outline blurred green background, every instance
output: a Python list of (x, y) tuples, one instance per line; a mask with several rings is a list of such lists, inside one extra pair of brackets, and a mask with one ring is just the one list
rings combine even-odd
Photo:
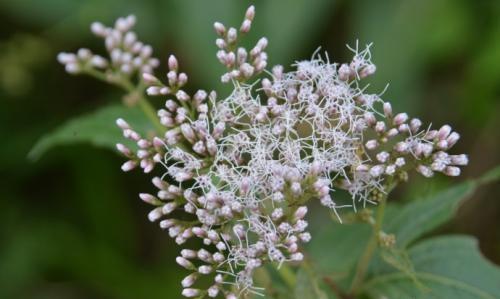
[[(250, 1), (142, 0), (138, 1), (95, 0), (0, 0), (0, 137), (2, 141), (0, 160), (0, 298), (179, 298), (180, 280), (185, 273), (175, 265), (174, 259), (179, 249), (157, 226), (146, 221), (148, 207), (137, 198), (137, 193), (152, 190), (149, 179), (138, 172), (123, 174), (119, 168), (123, 160), (114, 152), (81, 143), (56, 147), (34, 162), (26, 156), (38, 139), (73, 117), (91, 112), (104, 105), (120, 101), (121, 94), (113, 88), (85, 77), (75, 78), (66, 74), (55, 58), (59, 51), (74, 51), (83, 45), (103, 54), (103, 44), (89, 33), (89, 24), (96, 19), (111, 25), (116, 17), (132, 13), (138, 16), (137, 32), (142, 40), (153, 45), (157, 56), (165, 63), (168, 54), (175, 53), (190, 78), (190, 86), (208, 89), (220, 87), (218, 77), (222, 70), (216, 60), (212, 24), (215, 20), (238, 26)], [(463, 136), (455, 151), (469, 153), (471, 164), (466, 168), (460, 180), (477, 176), (500, 162), (500, 1), (435, 0), (383, 1), (361, 0), (265, 0), (255, 2), (257, 14), (249, 40), (256, 41), (262, 34), (269, 38), (270, 63), (289, 65), (294, 61), (307, 58), (320, 46), (336, 61), (347, 61), (351, 57), (344, 44), (374, 42), (373, 59), (379, 70), (371, 82), (371, 91), (380, 91), (390, 82), (384, 98), (393, 102), (395, 109), (408, 112), (438, 126), (448, 122)], [(500, 184), (485, 186), (459, 210), (458, 217), (442, 231), (472, 234), (480, 240), (481, 251), (492, 261), (500, 264)], [(398, 200), (427, 195), (455, 181), (440, 177), (431, 181), (413, 177), (413, 183), (398, 189), (394, 197)]]

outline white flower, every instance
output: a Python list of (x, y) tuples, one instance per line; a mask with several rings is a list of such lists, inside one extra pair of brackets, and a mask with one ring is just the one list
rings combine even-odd
[[(256, 75), (264, 72), (267, 65), (267, 38), (261, 38), (251, 50), (238, 46), (239, 38), (251, 28), (256, 10), (251, 6), (247, 11), (239, 30), (215, 22), (217, 58), (227, 69), (220, 80), (233, 85), (231, 95), (218, 99), (216, 93), (199, 90), (191, 96), (184, 88), (189, 77), (180, 71), (178, 60), (172, 54), (168, 59), (167, 83), (163, 83), (152, 73), (159, 61), (152, 56), (152, 48), (138, 41), (131, 29), (136, 22), (133, 16), (118, 19), (112, 29), (98, 23), (91, 24), (92, 33), (104, 39), (110, 57), (109, 61), (83, 48), (76, 54), (61, 53), (57, 58), (70, 73), (91, 73), (105, 69), (104, 78), (116, 84), (116, 79), (140, 73), (148, 95), (170, 97), (156, 114), (166, 132), (159, 136), (143, 136), (122, 119), (116, 120), (125, 138), (136, 144), (136, 150), (119, 143), (116, 149), (129, 159), (121, 166), (125, 172), (140, 166), (147, 174), (156, 167), (164, 171), (163, 176), (154, 178), (153, 183), (158, 190), (156, 195), (141, 193), (139, 198), (155, 207), (148, 215), (149, 221), (157, 221), (179, 245), (191, 238), (200, 238), (207, 249), (183, 249), (176, 262), (191, 272), (182, 282), (184, 297), (213, 297), (223, 293), (228, 298), (236, 298), (245, 293), (263, 294), (263, 289), (254, 286), (253, 275), (256, 269), (269, 262), (276, 262), (279, 268), (285, 262), (299, 262), (304, 258), (300, 244), (311, 241), (311, 234), (307, 230), (307, 201), (316, 200), (339, 216), (338, 209), (347, 207), (336, 203), (333, 193), (342, 189), (350, 193), (354, 210), (360, 205), (374, 204), (383, 199), (395, 184), (406, 179), (408, 171), (415, 170), (428, 178), (439, 172), (449, 176), (457, 176), (468, 161), (467, 155), (451, 155), (446, 153), (461, 137), (447, 124), (436, 130), (421, 130), (422, 122), (404, 113), (394, 113), (391, 104), (383, 100), (380, 94), (367, 94), (362, 79), (375, 73), (376, 67), (371, 61), (370, 44), (362, 50), (356, 42), (351, 62), (339, 65), (316, 53), (310, 59), (296, 62), (288, 73), (278, 65), (257, 85)], [(214, 280), (207, 290), (192, 288), (200, 274)], [(233, 293), (232, 286), (236, 286), (239, 292)]]

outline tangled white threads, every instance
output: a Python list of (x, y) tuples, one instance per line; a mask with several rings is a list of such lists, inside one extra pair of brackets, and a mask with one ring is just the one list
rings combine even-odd
[[(439, 172), (449, 176), (460, 175), (460, 166), (468, 165), (467, 155), (453, 155), (446, 153), (461, 137), (446, 124), (438, 130), (422, 127), (422, 122), (403, 113), (393, 114), (391, 103), (383, 101), (379, 95), (366, 93), (361, 79), (375, 73), (376, 67), (371, 61), (370, 45), (364, 49), (350, 48), (354, 54), (352, 62), (338, 65), (315, 53), (310, 60), (296, 62), (293, 71), (285, 72), (283, 66), (275, 66), (260, 83), (247, 83), (267, 67), (266, 39), (262, 37), (250, 51), (238, 45), (238, 30), (217, 22), (214, 26), (219, 38), (215, 41), (220, 50), (216, 56), (227, 69), (221, 80), (234, 86), (232, 93), (224, 99), (218, 99), (216, 93), (199, 90), (191, 95), (183, 89), (188, 80), (187, 74), (179, 72), (179, 63), (173, 55), (169, 57), (166, 85), (151, 73), (155, 60), (148, 59), (150, 50), (136, 50), (143, 47), (129, 31), (135, 20), (129, 17), (117, 20), (114, 29), (106, 28), (98, 23), (92, 26), (93, 32), (105, 38), (114, 66), (126, 74), (124, 53), (138, 54), (144, 64), (133, 64), (143, 72), (142, 81), (148, 85), (146, 93), (151, 96), (168, 96), (164, 108), (158, 110), (158, 117), (165, 130), (164, 134), (151, 138), (140, 135), (123, 119), (116, 120), (124, 136), (137, 144), (135, 151), (119, 143), (116, 148), (128, 158), (121, 168), (126, 171), (139, 167), (149, 174), (159, 163), (164, 174), (151, 180), (158, 190), (155, 194), (142, 193), (139, 198), (155, 207), (148, 215), (149, 221), (156, 221), (179, 245), (194, 237), (202, 239), (205, 249), (182, 249), (176, 260), (179, 265), (191, 272), (182, 282), (184, 297), (197, 298), (224, 296), (229, 299), (237, 298), (246, 293), (263, 294), (264, 290), (254, 285), (253, 275), (256, 269), (270, 262), (279, 267), (285, 263), (302, 261), (301, 244), (312, 240), (305, 217), (309, 200), (317, 200), (340, 218), (337, 210), (346, 206), (336, 204), (333, 191), (344, 189), (352, 195), (352, 208), (360, 204), (376, 203), (399, 182), (407, 180), (409, 170), (415, 170), (428, 178)], [(90, 54), (81, 52), (77, 57), (62, 53), (59, 58), (70, 72), (81, 69), (80, 59), (89, 59)], [(240, 36), (250, 31), (256, 10), (250, 6), (239, 29)], [(201, 275), (213, 278), (213, 284), (207, 289), (192, 288)]]

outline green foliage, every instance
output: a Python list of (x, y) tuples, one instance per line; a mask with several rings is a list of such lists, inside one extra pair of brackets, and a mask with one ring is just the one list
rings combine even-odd
[[(57, 159), (47, 159), (35, 164), (26, 163), (25, 157), (35, 140), (54, 124), (81, 110), (78, 97), (70, 103), (65, 95), (74, 93), (85, 94), (88, 82), (64, 76), (61, 67), (46, 52), (70, 50), (83, 43), (93, 42), (98, 53), (103, 48), (88, 32), (89, 23), (97, 19), (109, 25), (117, 16), (133, 13), (138, 16), (138, 33), (155, 46), (155, 53), (163, 60), (168, 53), (179, 54), (181, 65), (192, 79), (207, 89), (214, 87), (214, 77), (220, 73), (214, 54), (212, 22), (218, 19), (237, 25), (247, 3), (232, 1), (124, 1), (0, 0), (0, 12), (5, 23), (1, 30), (1, 45), (16, 44), (22, 47), (1, 49), (4, 87), (0, 92), (1, 137), (4, 143), (1, 159), (2, 189), (0, 243), (0, 298), (178, 298), (180, 292), (178, 282), (182, 273), (174, 265), (173, 242), (168, 244), (155, 227), (144, 222), (142, 206), (131, 199), (143, 186), (117, 171), (119, 160), (112, 155), (88, 148), (63, 147), (57, 150)], [(497, 123), (500, 50), (498, 1), (413, 0), (409, 1), (261, 1), (256, 3), (258, 14), (250, 40), (255, 41), (261, 34), (270, 37), (270, 62), (287, 64), (320, 45), (338, 60), (349, 57), (343, 46), (359, 38), (361, 43), (374, 42), (374, 59), (379, 68), (372, 90), (379, 91), (390, 81), (391, 86), (383, 97), (394, 100), (395, 108), (421, 112), (422, 117), (453, 115), (452, 124), (462, 128), (463, 152), (469, 152), (474, 166), (466, 169), (468, 175), (477, 175), (478, 171), (498, 161), (499, 138), (495, 138)], [(430, 197), (401, 206), (389, 204), (384, 231), (397, 234), (396, 252), (382, 251), (376, 252), (369, 270), (364, 290), (370, 298), (500, 298), (498, 269), (480, 256), (474, 240), (462, 237), (423, 238), (450, 219), (458, 206), (476, 187), (476, 183), (467, 182), (442, 193), (441, 197)], [(367, 224), (337, 225), (324, 218), (321, 231), (315, 232), (307, 251), (318, 274), (328, 276), (344, 290), (348, 289), (357, 262), (365, 247), (371, 231)], [(116, 141), (124, 142), (114, 124), (115, 117), (123, 116), (136, 127), (147, 122), (140, 112), (117, 104), (68, 122), (40, 140), (29, 155), (36, 160), (57, 145), (89, 143), (112, 150)], [(453, 229), (481, 234), (483, 251), (498, 262), (498, 185), (488, 185), (475, 200), (477, 207), (462, 212), (468, 216), (457, 220)], [(297, 272), (299, 298), (311, 298), (311, 282), (305, 270)], [(35, 33), (40, 44), (17, 44), (16, 34)], [(499, 178), (500, 168), (496, 168), (480, 179), (477, 183), (491, 183)], [(416, 273), (417, 279), (428, 288), (417, 289), (409, 273)], [(36, 56), (30, 63), (12, 57), (27, 58), (21, 48)], [(330, 298), (334, 298), (324, 284), (319, 284)], [(486, 214), (483, 203), (491, 201)], [(404, 274), (405, 267), (415, 270)]]
[(476, 182), (470, 181), (452, 187), (440, 192), (426, 199), (422, 200), (413, 201), (398, 210), (397, 214), (385, 222), (383, 226), (384, 231), (395, 234), (398, 247), (403, 248), (424, 234), (431, 231), (451, 219), (460, 203), (463, 200), (473, 193), (476, 186)]
[[(468, 181), (441, 191), (425, 199), (412, 201), (401, 207), (390, 209), (382, 230), (396, 235), (396, 248), (379, 248), (370, 268), (366, 281), (360, 290), (371, 298), (454, 298), (496, 298), (500, 293), (500, 269), (482, 257), (474, 239), (467, 237), (446, 236), (422, 240), (412, 247), (413, 243), (451, 219), (459, 205), (474, 192), (479, 183), (489, 182), (498, 178), (498, 169), (496, 168), (479, 179)], [(314, 264), (314, 269), (333, 280), (346, 292), (356, 269), (356, 263), (360, 258), (369, 238), (370, 232), (369, 224), (357, 223), (359, 224), (338, 224), (326, 226), (316, 236), (308, 249)], [(307, 280), (303, 279), (297, 282), (305, 284), (298, 289), (309, 287)], [(489, 279), (481, 279), (485, 274)]]
[(313, 263), (315, 270), (322, 274), (333, 277), (335, 281), (344, 282), (350, 278), (351, 272), (362, 253), (365, 246), (369, 238), (371, 230), (369, 226), (363, 223), (351, 224), (328, 223), (323, 229), (315, 234), (313, 240), (307, 248)]
[(384, 262), (403, 273), (414, 282), (414, 286), (421, 289), (423, 288), (423, 286), (416, 276), (415, 270), (406, 250), (405, 249), (389, 248), (390, 249), (380, 248), (380, 256)]
[(477, 243), (473, 238), (462, 236), (445, 236), (425, 240), (410, 248), (409, 257), (415, 269), (415, 276), (427, 287), (423, 289), (416, 288), (413, 280), (403, 273), (394, 271), (390, 271), (376, 275), (364, 285), (363, 290), (373, 298), (416, 298), (421, 299), (436, 298), (478, 299), (476, 298), (492, 299), (497, 298), (500, 293), (500, 269), (489, 262), (480, 254)]
[[(25, 228), (14, 227), (20, 234), (11, 236), (6, 240), (8, 245), (0, 250), (0, 267), (3, 271), (0, 275), (0, 298), (27, 298), (30, 290), (21, 287), (28, 282), (37, 283), (40, 279), (37, 275), (37, 271), (45, 271), (52, 268), (65, 273), (69, 276), (79, 280), (83, 286), (90, 287), (104, 298), (129, 299), (146, 298), (164, 298), (163, 294), (176, 285), (175, 281), (165, 281), (162, 277), (172, 274), (168, 268), (145, 266), (134, 263), (122, 252), (115, 247), (104, 241), (88, 240), (77, 231), (68, 227), (63, 223), (54, 222), (33, 224), (29, 231)], [(66, 246), (53, 248), (47, 244), (63, 244)], [(46, 290), (41, 289), (38, 294), (40, 299)], [(83, 298), (69, 296), (67, 298)]]
[(298, 270), (296, 280), (297, 280), (295, 288), (294, 293), (296, 299), (302, 299), (307, 298), (314, 294), (314, 298), (321, 299), (327, 299), (329, 298), (325, 292), (319, 288), (319, 284), (318, 277), (311, 275), (312, 270), (310, 269), (302, 268)]
[(144, 116), (143, 112), (136, 107), (128, 108), (120, 104), (116, 104), (102, 108), (95, 112), (72, 119), (54, 131), (46, 135), (39, 140), (32, 149), (29, 154), (30, 158), (35, 160), (41, 157), (46, 151), (55, 146), (77, 143), (82, 143), (86, 142), (99, 147), (114, 149), (117, 142), (127, 143), (125, 139), (121, 137), (121, 131), (115, 124), (115, 120), (121, 117), (127, 120), (138, 132), (145, 133), (151, 130), (152, 126), (149, 120)]
[(485, 184), (492, 183), (492, 182), (500, 180), (500, 166), (497, 166), (487, 172), (478, 179), (478, 182), (482, 184)]

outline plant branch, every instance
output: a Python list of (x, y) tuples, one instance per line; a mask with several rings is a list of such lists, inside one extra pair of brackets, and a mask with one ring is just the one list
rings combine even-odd
[(355, 275), (351, 285), (349, 293), (354, 295), (358, 290), (363, 281), (375, 250), (377, 247), (377, 242), (379, 233), (380, 233), (385, 211), (386, 201), (386, 195), (380, 202), (377, 209), (376, 221), (374, 225), (372, 234), (357, 266)]
[(354, 299), (356, 298), (349, 294), (347, 294), (337, 285), (333, 279), (327, 276), (323, 278), (323, 280), (325, 283), (336, 296), (341, 299)]
[(295, 274), (288, 265), (284, 264), (283, 263), (278, 271), (277, 271), (281, 278), (286, 284), (289, 288), (293, 290), (295, 288), (296, 284), (296, 276)]
[(160, 122), (158, 118), (155, 110), (153, 106), (142, 96), (140, 96), (138, 100), (139, 107), (141, 108), (144, 113), (152, 122), (155, 127), (159, 132), (160, 133), (165, 133), (165, 128)]
[(99, 80), (119, 86), (129, 94), (135, 96), (136, 96), (138, 105), (146, 116), (148, 117), (159, 133), (165, 133), (165, 128), (160, 122), (158, 117), (157, 117), (155, 109), (143, 95), (144, 91), (144, 87), (141, 81), (137, 86), (133, 85), (128, 78), (120, 78), (120, 80), (109, 80), (105, 73), (96, 70), (91, 68), (89, 68), (84, 71), (91, 76)]
[(328, 299), (327, 295), (322, 291), (319, 285), (318, 281), (319, 281), (317, 276), (313, 269), (308, 260), (304, 259), (301, 265), (307, 274), (311, 282), (316, 298), (321, 299)]

